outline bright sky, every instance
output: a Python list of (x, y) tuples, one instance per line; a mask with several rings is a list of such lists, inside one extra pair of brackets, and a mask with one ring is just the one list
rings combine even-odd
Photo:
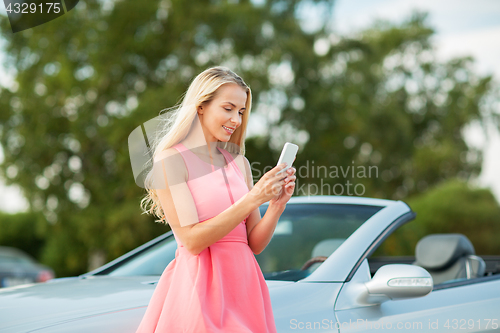
[[(399, 22), (408, 17), (413, 9), (417, 9), (429, 12), (429, 22), (436, 31), (434, 42), (441, 59), (462, 55), (471, 55), (476, 59), (478, 72), (482, 74), (493, 74), (496, 80), (500, 82), (500, 24), (500, 0), (337, 0), (334, 10), (334, 28), (341, 33), (350, 33), (369, 26), (377, 18), (387, 19), (394, 22)], [(500, 169), (500, 135), (494, 130), (489, 131), (491, 136), (488, 140), (477, 126), (471, 126), (466, 133), (466, 137), (470, 145), (482, 147), (485, 153), (484, 158), (483, 171), (477, 182), (482, 186), (490, 186), (500, 201), (500, 173), (496, 172)], [(27, 204), (19, 190), (14, 187), (5, 187), (0, 178), (0, 210), (11, 212), (21, 211), (27, 208)], [(0, 67), (0, 84), (5, 85), (9, 83), (8, 78)], [(0, 5), (0, 14), (5, 15), (5, 8)], [(3, 159), (3, 154), (0, 146), (0, 163)], [(0, 62), (3, 56), (0, 52)]]

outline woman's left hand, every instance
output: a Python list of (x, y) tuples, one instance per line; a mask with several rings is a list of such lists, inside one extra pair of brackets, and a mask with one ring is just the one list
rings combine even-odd
[(292, 167), (286, 170), (287, 176), (285, 180), (285, 184), (278, 195), (269, 201), (270, 206), (272, 205), (284, 208), (294, 192), (295, 188), (295, 181), (296, 177), (295, 175), (296, 169)]

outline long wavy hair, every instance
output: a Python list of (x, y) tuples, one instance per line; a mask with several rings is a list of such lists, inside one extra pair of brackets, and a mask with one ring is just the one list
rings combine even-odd
[[(239, 146), (239, 153), (245, 155), (245, 138), (248, 121), (251, 109), (252, 100), (251, 91), (242, 78), (226, 67), (217, 66), (207, 69), (194, 78), (184, 96), (177, 105), (168, 109), (167, 117), (161, 117), (160, 124), (151, 145), (152, 159), (154, 162), (156, 156), (161, 152), (179, 143), (188, 135), (197, 114), (198, 107), (207, 105), (213, 100), (217, 93), (218, 88), (224, 84), (233, 83), (237, 84), (245, 90), (247, 95), (246, 106), (245, 104), (246, 111), (243, 113), (241, 125), (233, 132), (228, 142)], [(152, 185), (151, 170), (147, 175), (144, 183), (147, 193), (141, 200), (140, 207), (144, 214), (149, 214), (156, 217), (156, 222), (168, 223), (155, 190)]]

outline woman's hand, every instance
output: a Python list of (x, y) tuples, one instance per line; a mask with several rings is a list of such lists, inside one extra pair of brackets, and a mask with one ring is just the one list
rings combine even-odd
[(274, 198), (279, 195), (282, 189), (285, 184), (284, 173), (276, 174), (280, 171), (286, 167), (285, 163), (282, 163), (269, 171), (262, 176), (260, 180), (256, 183), (249, 193), (256, 201), (259, 206), (264, 203)]
[(295, 175), (296, 169), (292, 167), (285, 172), (288, 174), (284, 181), (285, 183), (282, 188), (279, 194), (270, 201), (270, 206), (273, 205), (283, 209), (286, 205), (292, 195), (293, 195), (295, 187), (295, 181), (296, 177)]

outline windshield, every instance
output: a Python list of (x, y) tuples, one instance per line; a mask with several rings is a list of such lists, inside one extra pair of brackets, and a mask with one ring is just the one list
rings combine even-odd
[[(382, 208), (377, 206), (328, 204), (288, 204), (279, 220), (272, 238), (265, 250), (261, 254), (255, 255), (266, 280), (286, 280), (297, 281), (309, 275), (330, 255), (358, 228), (368, 219)], [(112, 276), (155, 275), (161, 275), (166, 267), (175, 257), (177, 244), (173, 236), (165, 239), (123, 263), (118, 263), (115, 269), (105, 271)], [(264, 216), (268, 205), (260, 206), (261, 216)]]
[[(296, 204), (287, 206), (277, 225), (272, 239), (264, 251), (256, 257), (266, 279), (279, 280), (288, 280), (297, 281), (309, 275), (349, 237), (357, 229), (368, 219), (382, 208), (373, 206), (326, 204)], [(266, 209), (262, 209), (263, 216)]]

